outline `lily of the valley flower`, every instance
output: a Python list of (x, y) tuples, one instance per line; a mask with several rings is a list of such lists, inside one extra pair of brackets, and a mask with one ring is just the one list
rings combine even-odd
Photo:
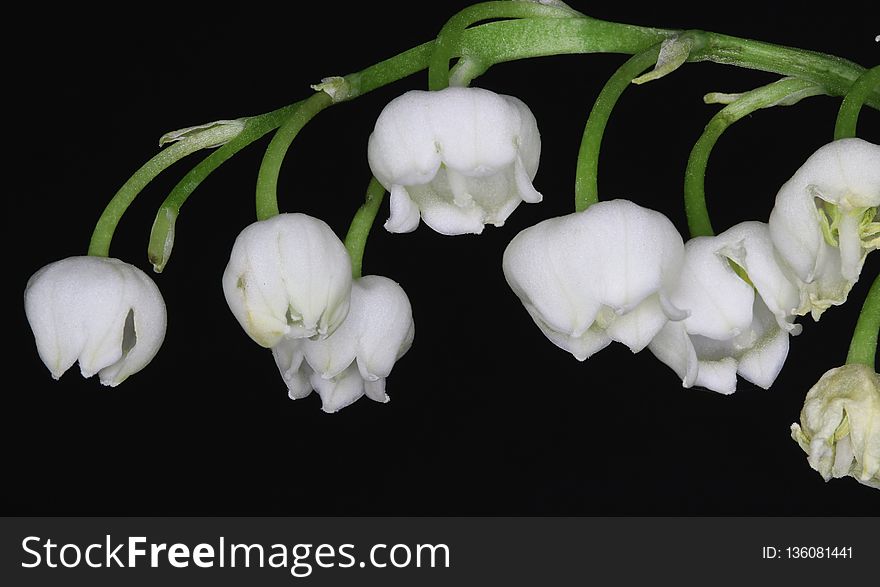
[(869, 486), (880, 489), (880, 376), (865, 364), (850, 364), (827, 371), (808, 392), (800, 416), (800, 424), (791, 424), (792, 437), (808, 455), (808, 463), (827, 481), (832, 478), (850, 476)]
[(98, 372), (101, 384), (115, 386), (146, 366), (156, 354), (163, 342), (166, 329), (166, 311), (163, 299), (155, 283), (140, 269), (114, 258), (84, 256), (66, 258), (43, 267), (29, 279), (24, 296), (26, 314), (35, 338), (39, 356), (56, 380), (78, 360), (82, 375), (88, 378)]
[(246, 333), (261, 346), (272, 347), (283, 338), (327, 337), (342, 323), (348, 311), (351, 285), (351, 262), (343, 244), (324, 221), (302, 214), (280, 214), (269, 219), (257, 222), (245, 228), (236, 239), (222, 282), (227, 303)]
[[(791, 281), (788, 268), (777, 260), (766, 223), (744, 222), (714, 237), (696, 237), (685, 245), (686, 253), (680, 279), (670, 297), (673, 304), (689, 313), (683, 321), (667, 323), (649, 346), (650, 350), (681, 377), (685, 387), (696, 385), (727, 394), (735, 391), (737, 374), (763, 388), (769, 388), (779, 373), (788, 355), (790, 333), (799, 334), (801, 327), (792, 323), (792, 317), (788, 311), (798, 300), (798, 289)], [(739, 277), (735, 265), (746, 278)]]
[(880, 204), (880, 146), (855, 138), (836, 140), (818, 149), (779, 191), (769, 222), (772, 240), (780, 255), (796, 274), (801, 292), (799, 303), (794, 310), (800, 315), (810, 312), (816, 320), (830, 305), (839, 305), (845, 301), (852, 286), (858, 279), (867, 253), (880, 247), (880, 222), (877, 217)]
[(352, 403), (364, 395), (378, 402), (386, 402), (385, 383), (395, 363), (410, 348), (414, 334), (414, 327), (409, 299), (401, 287), (390, 279), (379, 276), (366, 276), (352, 281), (350, 310), (346, 319), (332, 335), (322, 340), (297, 339), (285, 337), (273, 347), (273, 355), (293, 400), (308, 396), (314, 388), (320, 394), (324, 412), (335, 412)]
[(507, 281), (543, 333), (556, 345), (583, 360), (607, 346), (612, 340), (624, 343), (635, 353), (643, 349), (670, 319), (681, 320), (685, 315), (666, 299), (678, 277), (684, 254), (682, 239), (672, 223), (663, 215), (625, 200), (615, 200), (594, 204), (585, 211), (547, 220), (524, 230), (513, 239), (504, 253), (503, 268)]
[(526, 105), (516, 98), (478, 88), (450, 87), (439, 91), (411, 91), (391, 101), (380, 114), (369, 140), (368, 157), (373, 174), (390, 193), (390, 217), (385, 224), (387, 231), (400, 233), (414, 231), (421, 219), (434, 230), (445, 235), (479, 234), (487, 223), (500, 227), (521, 201), (533, 203), (541, 201), (541, 196), (531, 184), (537, 171), (540, 153), (540, 138), (535, 119)]

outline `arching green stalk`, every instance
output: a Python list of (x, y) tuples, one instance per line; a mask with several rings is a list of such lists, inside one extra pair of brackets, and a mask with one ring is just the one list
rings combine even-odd
[[(584, 17), (578, 13), (568, 8), (548, 6), (531, 2), (489, 1), (470, 6), (453, 15), (441, 29), (434, 44), (429, 66), (429, 90), (441, 90), (450, 85), (449, 62), (455, 50), (460, 44), (463, 33), (469, 26), (481, 21), (502, 18), (561, 18)], [(484, 71), (488, 64), (471, 62), (467, 77), (469, 81)]]
[(855, 137), (858, 118), (862, 107), (871, 92), (880, 87), (880, 64), (864, 72), (854, 83), (842, 101), (836, 121), (834, 135), (835, 140)]
[(598, 162), (602, 138), (609, 118), (614, 107), (622, 93), (631, 83), (634, 78), (656, 63), (661, 46), (658, 44), (628, 59), (610, 78), (600, 92), (586, 122), (577, 158), (575, 186), (575, 211), (580, 212), (598, 201)]
[(695, 144), (690, 154), (685, 173), (684, 188), (685, 208), (691, 237), (704, 236), (711, 236), (715, 234), (710, 220), (705, 197), (705, 175), (710, 153), (719, 138), (730, 125), (747, 115), (759, 109), (780, 105), (790, 105), (805, 97), (824, 93), (821, 88), (808, 81), (794, 78), (786, 78), (770, 84), (731, 98), (735, 98), (712, 118)]
[(344, 242), (350, 256), (352, 264), (352, 274), (355, 279), (362, 276), (362, 264), (364, 252), (368, 236), (384, 197), (386, 190), (377, 179), (372, 177), (367, 189), (365, 201), (356, 213), (351, 223)]
[(226, 126), (219, 126), (203, 132), (197, 132), (170, 145), (155, 155), (133, 174), (116, 193), (104, 209), (92, 233), (88, 254), (96, 256), (109, 256), (109, 248), (117, 225), (122, 216), (140, 191), (161, 172), (179, 160), (199, 150), (216, 146), (229, 140), (240, 132), (241, 122), (233, 128)]
[(289, 147), (301, 129), (319, 112), (333, 103), (333, 99), (325, 92), (319, 91), (303, 102), (280, 127), (268, 146), (259, 170), (256, 189), (256, 211), (258, 220), (265, 220), (280, 213), (277, 200), (277, 183), (283, 161)]
[(203, 181), (217, 168), (242, 149), (279, 126), (303, 102), (301, 101), (268, 113), (250, 118), (245, 122), (245, 126), (239, 135), (212, 153), (189, 171), (174, 187), (160, 207), (158, 211), (151, 230), (148, 247), (148, 257), (156, 272), (162, 272), (170, 257), (174, 239), (175, 224), (181, 208), (188, 198)]
[[(607, 22), (589, 18), (526, 18), (488, 23), (465, 29), (450, 55), (467, 59), (484, 67), (507, 61), (560, 54), (609, 53), (637, 54), (664, 40), (677, 35), (678, 31)], [(707, 32), (705, 47), (690, 54), (689, 61), (712, 61), (803, 78), (819, 85), (830, 95), (844, 95), (865, 69), (853, 63), (833, 56)], [(184, 155), (182, 143), (176, 143), (146, 163), (121, 189), (96, 227), (91, 250), (98, 254), (106, 254), (117, 222), (134, 197), (158, 173)], [(435, 42), (428, 42), (344, 78), (348, 90), (344, 99), (349, 100), (422, 70), (428, 66)], [(235, 151), (231, 148), (207, 159), (206, 164), (185, 181), (192, 181), (193, 188)], [(880, 109), (880, 87), (869, 91), (865, 104)], [(277, 111), (268, 114), (267, 125), (273, 128), (282, 123), (274, 117)], [(237, 141), (236, 148), (243, 147), (254, 134)], [(156, 238), (154, 248), (164, 246), (165, 238)], [(165, 210), (160, 224), (172, 216)], [(264, 133), (272, 129), (260, 127)], [(286, 109), (284, 118), (292, 112)], [(274, 207), (268, 205), (270, 215)]]
[(880, 274), (874, 280), (867, 295), (858, 319), (850, 345), (846, 362), (848, 364), (863, 364), (875, 369), (878, 335), (880, 328)]

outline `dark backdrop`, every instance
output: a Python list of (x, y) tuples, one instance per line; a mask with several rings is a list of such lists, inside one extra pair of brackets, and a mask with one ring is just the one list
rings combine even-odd
[[(106, 201), (137, 167), (156, 152), (158, 136), (169, 130), (217, 119), (262, 113), (306, 96), (321, 77), (355, 71), (429, 39), (464, 2), (418, 3), (399, 9), (388, 3), (285, 5), (251, 2), (226, 13), (186, 11), (175, 5), (123, 12), (49, 11), (22, 17), (13, 23), (21, 35), (7, 47), (8, 77), (6, 178), (7, 312), (2, 437), (4, 514), (383, 514), (722, 515), (861, 514), (877, 504), (877, 492), (848, 479), (824, 483), (789, 434), (808, 388), (828, 369), (843, 363), (850, 333), (879, 259), (870, 259), (847, 305), (829, 310), (818, 325), (804, 318), (805, 332), (793, 341), (787, 364), (771, 391), (741, 381), (733, 397), (681, 386), (675, 374), (646, 351), (635, 356), (616, 343), (583, 364), (545, 340), (505, 283), (499, 262), (506, 243), (520, 230), (542, 219), (571, 212), (575, 157), (584, 122), (595, 95), (624, 57), (617, 55), (565, 56), (498, 65), (474, 84), (518, 96), (533, 108), (543, 135), (543, 157), (535, 184), (545, 195), (544, 204), (520, 206), (505, 226), (476, 237), (443, 237), (422, 226), (413, 234), (391, 235), (380, 228), (388, 211), (385, 203), (367, 248), (364, 270), (400, 281), (413, 303), (417, 337), (388, 380), (389, 405), (363, 400), (335, 415), (323, 414), (316, 396), (292, 403), (268, 352), (245, 335), (226, 307), (219, 281), (236, 234), (254, 219), (252, 192), (266, 137), (227, 163), (204, 183), (182, 210), (172, 262), (156, 280), (167, 302), (169, 325), (164, 347), (148, 367), (114, 390), (81, 378), (75, 367), (56, 383), (39, 360), (20, 300), (28, 276), (52, 260), (85, 253), (92, 227)], [(681, 186), (688, 152), (716, 107), (702, 104), (704, 93), (742, 91), (772, 81), (775, 76), (701, 62), (624, 94), (607, 129), (599, 173), (602, 198), (625, 197), (664, 212), (685, 233)], [(792, 107), (758, 112), (728, 130), (712, 155), (707, 183), (711, 211), (718, 230), (747, 219), (767, 220), (776, 190), (813, 150), (830, 140), (839, 99), (816, 97)], [(280, 208), (320, 216), (343, 235), (369, 178), (365, 142), (381, 107), (400, 92), (427, 85), (424, 73), (322, 113), (302, 132), (289, 153), (279, 182)], [(855, 8), (812, 15), (803, 4), (791, 11), (770, 3), (722, 16), (711, 3), (699, 8), (668, 4), (637, 12), (626, 3), (578, 5), (595, 17), (657, 27), (700, 28), (834, 53), (868, 66), (878, 62), (877, 28)], [(144, 191), (119, 226), (111, 253), (148, 271), (145, 248), (155, 208), (191, 164), (191, 159), (169, 170)], [(868, 140), (880, 138), (877, 112), (864, 112), (859, 130)]]

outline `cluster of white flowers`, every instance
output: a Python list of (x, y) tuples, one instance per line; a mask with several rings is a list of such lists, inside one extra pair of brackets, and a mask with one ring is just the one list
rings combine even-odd
[(595, 204), (586, 211), (544, 221), (516, 235), (505, 252), (503, 268), (508, 282), (538, 326), (551, 341), (582, 361), (615, 339), (637, 352), (646, 346), (681, 377), (684, 387), (701, 386), (724, 394), (735, 392), (737, 375), (768, 389), (777, 377), (789, 352), (789, 335), (799, 333), (802, 327), (793, 323), (795, 317), (810, 312), (817, 319), (828, 306), (843, 303), (859, 275), (867, 253), (880, 245), (880, 223), (876, 222), (880, 200), (880, 147), (859, 139), (843, 139), (819, 148), (780, 190), (768, 223), (749, 221), (737, 225), (716, 236), (692, 238), (684, 245), (667, 217), (622, 199)]
[[(581, 361), (617, 340), (636, 352), (646, 348), (678, 374), (685, 387), (700, 386), (725, 394), (734, 392), (738, 375), (766, 389), (774, 382), (789, 352), (789, 336), (801, 331), (794, 318), (810, 312), (816, 320), (827, 307), (843, 303), (861, 271), (867, 253), (880, 246), (880, 147), (859, 139), (843, 139), (819, 148), (779, 191), (768, 223), (745, 221), (716, 236), (695, 238), (685, 243), (667, 217), (626, 200), (611, 200), (525, 229), (512, 240), (504, 254), (503, 269), (508, 282), (544, 335)], [(380, 276), (351, 277), (351, 262), (344, 246), (325, 222), (302, 214), (283, 214), (248, 226), (236, 239), (222, 283), (228, 305), (248, 336), (271, 351), (292, 399), (318, 391), (325, 411), (337, 411), (364, 395), (385, 402), (385, 379), (413, 341), (412, 312), (408, 298), (396, 282)], [(520, 100), (481, 89), (456, 87), (434, 92), (411, 91), (387, 104), (369, 140), (368, 159), (374, 175), (390, 193), (390, 216), (384, 226), (390, 233), (414, 231), (421, 221), (442, 235), (479, 234), (487, 223), (500, 227), (520, 203), (542, 200), (533, 185), (542, 144), (534, 116)], [(102, 381), (113, 386), (148, 363), (160, 346), (165, 328), (164, 305), (153, 282), (137, 269), (114, 259), (71, 258), (46, 267), (33, 277), (26, 291), (26, 307), (41, 357), (56, 378), (78, 358), (84, 375), (100, 371)]]
[(303, 214), (282, 214), (248, 226), (236, 239), (229, 262), (223, 276), (223, 287), (228, 305), (247, 334), (260, 345), (271, 349), (292, 399), (301, 399), (317, 389), (324, 411), (335, 412), (365, 395), (379, 402), (386, 402), (385, 381), (397, 359), (407, 351), (413, 340), (414, 328), (410, 303), (402, 288), (392, 280), (378, 276), (367, 276), (352, 280), (350, 259), (343, 244), (323, 221)]

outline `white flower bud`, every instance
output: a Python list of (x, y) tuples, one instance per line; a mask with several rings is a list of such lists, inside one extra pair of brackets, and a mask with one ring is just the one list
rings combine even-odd
[(35, 338), (39, 355), (56, 380), (78, 360), (82, 375), (88, 378), (98, 372), (101, 384), (115, 386), (146, 366), (153, 358), (163, 342), (166, 329), (166, 313), (164, 301), (155, 283), (140, 269), (114, 258), (84, 256), (66, 258), (43, 267), (29, 279), (24, 296), (26, 314)]
[(487, 223), (500, 227), (521, 201), (540, 202), (541, 196), (531, 184), (537, 171), (540, 152), (540, 139), (535, 118), (525, 104), (513, 97), (501, 95), (479, 88), (450, 87), (440, 91), (411, 91), (391, 101), (380, 114), (368, 144), (368, 158), (373, 174), (391, 193), (390, 202), (391, 215), (384, 227), (391, 232), (409, 232), (417, 228), (420, 218), (437, 232), (448, 235), (472, 233), (479, 234)]
[(246, 333), (261, 346), (272, 347), (283, 338), (328, 337), (342, 322), (348, 311), (351, 286), (351, 262), (343, 244), (323, 221), (303, 214), (280, 214), (269, 219), (257, 222), (244, 229), (236, 239), (222, 282), (227, 303)]
[(851, 476), (866, 485), (880, 489), (880, 400), (880, 376), (865, 364), (850, 364), (827, 371), (807, 394), (800, 416), (800, 424), (791, 424), (791, 436), (808, 455), (808, 463), (827, 481), (833, 478)]

